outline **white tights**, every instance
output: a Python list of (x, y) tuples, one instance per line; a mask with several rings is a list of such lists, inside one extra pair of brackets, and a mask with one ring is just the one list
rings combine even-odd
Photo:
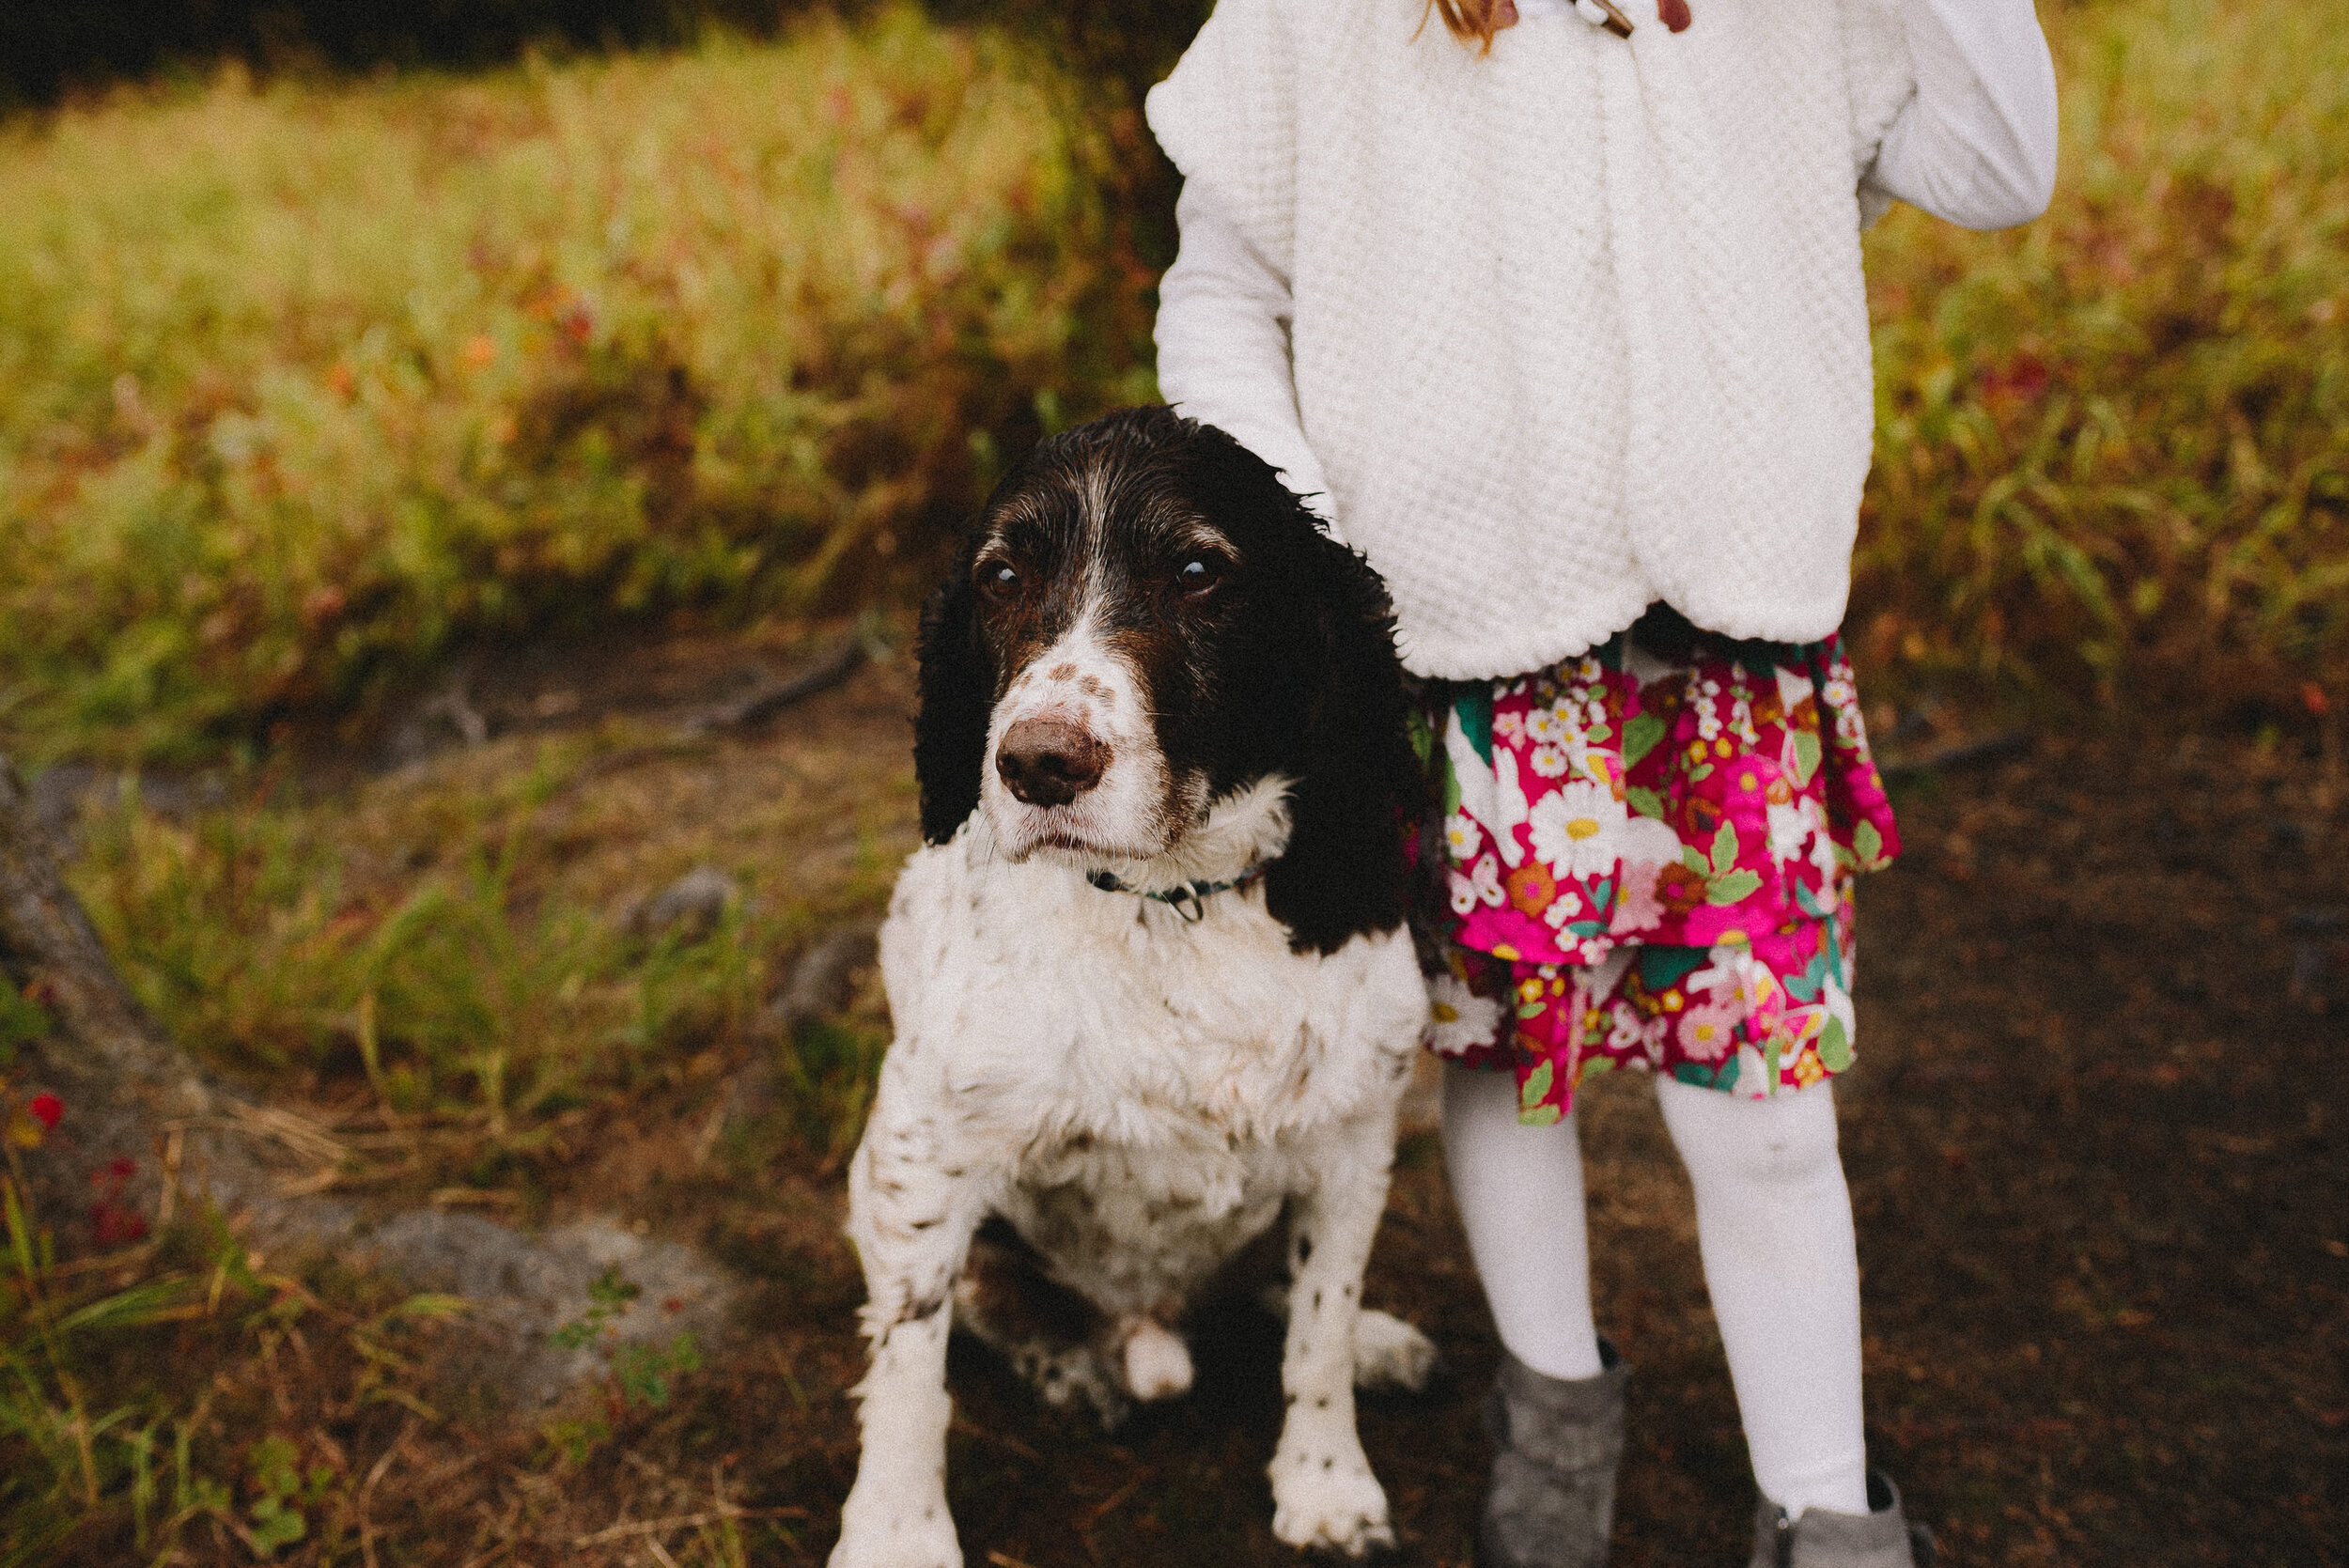
[[(1722, 1337), (1758, 1486), (1795, 1516), (1810, 1506), (1866, 1514), (1858, 1276), (1853, 1223), (1828, 1083), (1755, 1101), (1660, 1078), (1657, 1088), (1665, 1124), (1694, 1186), (1702, 1265)], [(1451, 1185), (1503, 1345), (1529, 1368), (1559, 1379), (1588, 1378), (1601, 1370), (1591, 1300), (1582, 1161), (1574, 1117), (1544, 1128), (1520, 1125), (1513, 1074), (1446, 1065), (1442, 1127)]]

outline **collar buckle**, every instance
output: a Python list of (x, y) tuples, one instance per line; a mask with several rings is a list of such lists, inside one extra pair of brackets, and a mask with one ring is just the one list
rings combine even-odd
[(1191, 880), (1171, 889), (1149, 891), (1132, 888), (1106, 869), (1086, 873), (1087, 883), (1100, 891), (1126, 893), (1171, 907), (1186, 924), (1196, 924), (1205, 919), (1206, 898), (1223, 892), (1244, 889), (1261, 879), (1267, 867), (1261, 864), (1252, 866), (1238, 877), (1226, 881)]

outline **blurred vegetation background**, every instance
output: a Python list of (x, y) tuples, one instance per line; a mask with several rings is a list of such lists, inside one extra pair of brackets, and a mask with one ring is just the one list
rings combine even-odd
[(2063, 136), (2058, 194), (2046, 218), (2009, 235), (1969, 235), (1902, 209), (1869, 239), (1879, 408), (1877, 460), (1866, 504), (1852, 620), (1873, 662), (1897, 679), (1971, 675), (2108, 705), (2123, 697), (2322, 717), (2341, 698), (2349, 665), (2349, 41), (2326, 7), (2129, 0), (2055, 8), (2045, 15), (2061, 77)]
[[(547, 2), (456, 10), (310, 7), (192, 10), (128, 55), (100, 36), (109, 7), (39, 8), (50, 46), (17, 54), (20, 91), (65, 97), (0, 126), (0, 724), (33, 756), (191, 757), (255, 737), (287, 714), (348, 709), (378, 681), (488, 633), (692, 605), (747, 612), (910, 598), (1003, 459), (1043, 432), (1153, 394), (1147, 326), (1174, 183), (1136, 112), (1203, 8), (959, 4), (766, 17), (764, 40), (735, 12)], [(2065, 701), (2207, 698), (2304, 720), (2341, 687), (2348, 628), (2349, 41), (2321, 8), (2277, 1), (2102, 0), (2050, 16), (2065, 83), (2063, 179), (2053, 212), (2025, 231), (1976, 237), (1902, 210), (1872, 235), (1881, 427), (1851, 626), (1887, 691), (1973, 680)], [(524, 39), (540, 47), (483, 74), (336, 75), (330, 65), (508, 54)], [(76, 95), (72, 77), (210, 53), (233, 63)], [(676, 46), (638, 54), (582, 45), (646, 39)]]
[(1003, 458), (1051, 427), (1149, 396), (1147, 270), (1134, 254), (1120, 199), (1146, 154), (1135, 115), (1101, 107), (1074, 76), (997, 28), (949, 29), (900, 6), (850, 23), (815, 17), (771, 46), (719, 36), (680, 53), (530, 62), (474, 81), (421, 76), (334, 85), (226, 70), (202, 82), (25, 117), (0, 134), (0, 702), (35, 753), (66, 746), (152, 757), (197, 753), (289, 711), (349, 704), (378, 673), (416, 665), (470, 635), (699, 602), (757, 606), (910, 590)]
[[(272, 69), (480, 68), (507, 62), (524, 51), (670, 48), (692, 44), (715, 27), (752, 39), (770, 39), (815, 5), (809, 0), (58, 0), (0, 13), (0, 92), (21, 102), (46, 103), (118, 81), (203, 71), (225, 58)], [(1146, 6), (1121, 0), (934, 0), (929, 13), (949, 23), (992, 18), (1129, 84), (1156, 81), (1207, 15), (1210, 0), (1170, 0)]]

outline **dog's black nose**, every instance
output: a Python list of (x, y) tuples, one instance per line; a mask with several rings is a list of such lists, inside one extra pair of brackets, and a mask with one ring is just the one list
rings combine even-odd
[(1029, 718), (1016, 722), (1005, 732), (997, 749), (997, 771), (1015, 799), (1046, 808), (1066, 804), (1097, 784), (1112, 758), (1110, 749), (1075, 722), (1054, 718)]

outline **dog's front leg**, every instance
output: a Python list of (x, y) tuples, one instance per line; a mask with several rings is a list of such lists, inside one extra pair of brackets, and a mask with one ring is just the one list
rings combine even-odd
[(1291, 1545), (1330, 1547), (1356, 1557), (1394, 1543), (1386, 1499), (1360, 1443), (1354, 1407), (1354, 1336), (1363, 1274), (1385, 1201), (1392, 1149), (1392, 1118), (1369, 1117), (1347, 1135), (1319, 1172), (1315, 1188), (1292, 1199), (1289, 1317), (1282, 1373), (1287, 1409), (1269, 1473), (1275, 1503), (1274, 1534)]
[(830, 1559), (831, 1568), (959, 1568), (962, 1560), (944, 1489), (944, 1442), (952, 1410), (943, 1377), (953, 1288), (991, 1188), (978, 1159), (949, 1123), (943, 1096), (927, 1094), (885, 1066), (873, 1115), (851, 1167), (849, 1233), (862, 1260), (869, 1296), (862, 1314), (873, 1359), (858, 1390), (863, 1445), (857, 1478), (844, 1505), (840, 1539)]

